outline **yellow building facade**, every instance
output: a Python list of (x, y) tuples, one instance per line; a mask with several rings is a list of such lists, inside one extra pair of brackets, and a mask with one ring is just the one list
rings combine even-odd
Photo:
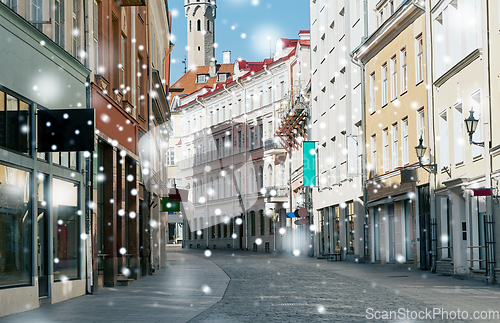
[[(361, 62), (364, 67), (365, 93), (364, 107), (365, 121), (366, 184), (368, 227), (371, 263), (392, 264), (415, 268), (430, 269), (431, 263), (430, 211), (429, 172), (420, 167), (414, 147), (418, 145), (420, 137), (424, 146), (429, 147), (426, 64), (426, 32), (424, 11), (410, 2), (401, 4), (385, 21), (381, 21), (379, 26), (357, 50), (353, 52), (354, 58)], [(421, 162), (428, 164), (429, 149)]]

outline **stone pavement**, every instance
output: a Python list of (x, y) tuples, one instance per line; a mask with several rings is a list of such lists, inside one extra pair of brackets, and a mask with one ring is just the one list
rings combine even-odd
[[(189, 322), (215, 322), (219, 323), (240, 322), (368, 322), (367, 309), (372, 308), (371, 313), (375, 311), (397, 311), (401, 308), (410, 318), (395, 315), (393, 322), (459, 322), (463, 320), (452, 319), (458, 310), (467, 312), (471, 318), (475, 311), (500, 310), (500, 286), (487, 286), (483, 283), (471, 281), (464, 281), (437, 275), (425, 271), (404, 269), (345, 262), (331, 262), (314, 258), (256, 253), (252, 252), (212, 250), (211, 261), (218, 265), (231, 277), (231, 281), (222, 300)], [(443, 314), (413, 319), (411, 315), (418, 315), (420, 311), (431, 311), (435, 309), (449, 311), (448, 318)], [(480, 320), (480, 322), (500, 322), (500, 316), (487, 320)], [(388, 321), (371, 319), (371, 321)]]
[[(420, 318), (396, 317), (392, 322), (500, 322), (500, 316), (484, 320), (471, 320), (474, 311), (500, 311), (500, 287), (473, 281), (464, 281), (436, 275), (426, 271), (402, 269), (345, 262), (330, 262), (308, 257), (239, 251), (211, 250), (211, 257), (206, 257), (202, 249), (181, 250), (177, 247), (169, 247), (168, 267), (127, 287), (103, 288), (95, 295), (81, 297), (16, 315), (0, 318), (0, 322), (44, 323), (49, 322), (189, 322), (239, 323), (250, 322), (344, 322), (389, 321), (368, 319), (366, 311), (397, 311), (401, 309), (416, 313), (427, 310), (442, 309), (449, 312), (448, 320), (444, 315)], [(459, 309), (468, 313), (469, 320), (451, 319), (452, 311), (456, 314)]]
[(84, 322), (128, 322), (169, 323), (186, 322), (219, 301), (223, 296), (229, 281), (228, 276), (217, 266), (202, 257), (178, 252), (181, 248), (169, 247), (167, 259), (167, 269), (157, 270), (155, 274), (136, 281), (130, 286), (111, 288), (102, 288), (94, 295), (87, 295), (22, 313), (0, 318), (0, 322), (15, 323)]

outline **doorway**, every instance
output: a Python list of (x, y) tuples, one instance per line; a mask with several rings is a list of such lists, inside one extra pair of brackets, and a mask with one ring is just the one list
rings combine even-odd
[(37, 269), (39, 292), (39, 298), (45, 298), (49, 296), (49, 260), (48, 262), (49, 250), (49, 227), (48, 222), (49, 218), (48, 213), (48, 207), (50, 200), (48, 193), (48, 189), (49, 177), (44, 174), (40, 173), (37, 177), (38, 202), (37, 207)]
[(418, 187), (419, 215), (419, 224), (420, 246), (420, 270), (430, 270), (432, 265), (431, 260), (431, 251), (432, 243), (431, 245), (430, 212), (430, 204), (429, 185)]

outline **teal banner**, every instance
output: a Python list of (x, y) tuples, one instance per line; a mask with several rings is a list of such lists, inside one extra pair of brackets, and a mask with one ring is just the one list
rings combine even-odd
[(304, 173), (303, 171), (304, 181), (304, 186), (316, 186), (316, 155), (315, 142), (303, 142), (303, 165)]

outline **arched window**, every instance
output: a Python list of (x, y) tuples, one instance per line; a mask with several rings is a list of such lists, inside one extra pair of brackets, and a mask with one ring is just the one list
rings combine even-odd
[(254, 193), (254, 189), (255, 183), (254, 185), (255, 178), (255, 174), (253, 168), (251, 168), (250, 171), (248, 178), (248, 186), (249, 192), (247, 193)]
[(192, 30), (192, 22), (190, 19), (189, 24), (189, 32), (193, 31)]
[(265, 221), (264, 212), (263, 210), (259, 210), (260, 233), (261, 236), (265, 235)]
[(263, 181), (263, 167), (261, 166), (259, 166), (258, 173), (258, 190), (260, 191), (263, 187), (264, 186)]
[(250, 213), (251, 227), (251, 235), (254, 236), (256, 235), (256, 220), (255, 211), (251, 211)]
[(232, 178), (231, 174), (227, 174), (229, 175), (226, 175), (227, 180), (226, 183), (226, 193), (228, 197), (232, 197), (233, 193), (232, 190)]
[(242, 173), (240, 169), (239, 169), (237, 173), (237, 184), (236, 191), (237, 189), (237, 194), (242, 195)]
[(214, 196), (217, 200), (219, 197), (219, 177), (216, 177), (215, 180)]
[(197, 226), (197, 230), (200, 231), (201, 231), (201, 235), (198, 236), (198, 239), (203, 239), (204, 235), (203, 232), (204, 234), (203, 225), (203, 218), (199, 218), (198, 221), (199, 225)]
[(273, 180), (273, 170), (272, 165), (269, 164), (268, 167), (268, 171), (267, 186), (270, 187), (272, 186)]
[(198, 19), (197, 22), (197, 31), (201, 31), (201, 20)]
[(211, 21), (207, 20), (207, 31), (210, 31), (210, 22)]
[(210, 218), (210, 226), (211, 234), (211, 238), (215, 238), (216, 237), (216, 233), (215, 218), (216, 217), (212, 216)]
[(214, 199), (214, 190), (213, 179), (211, 176), (209, 183), (209, 191), (210, 189), (209, 199), (212, 200)]
[(228, 176), (223, 176), (221, 179), (221, 198), (225, 198), (226, 196), (226, 182), (227, 178), (226, 177)]

